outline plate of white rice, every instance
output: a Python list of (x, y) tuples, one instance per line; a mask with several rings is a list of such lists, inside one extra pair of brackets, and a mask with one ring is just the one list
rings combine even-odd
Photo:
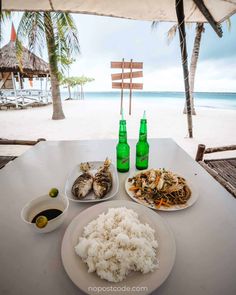
[(174, 264), (176, 251), (175, 242), (173, 234), (166, 222), (155, 212), (141, 205), (128, 201), (121, 201), (105, 202), (91, 207), (85, 210), (74, 218), (68, 227), (63, 238), (61, 252), (63, 265), (70, 279), (83, 291), (88, 294), (92, 294), (99, 291), (99, 294), (122, 294), (136, 291), (140, 294), (149, 294), (161, 285), (169, 275)]

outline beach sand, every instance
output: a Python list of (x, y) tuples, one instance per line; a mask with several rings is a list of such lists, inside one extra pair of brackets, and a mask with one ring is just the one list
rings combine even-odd
[[(52, 105), (44, 107), (21, 110), (9, 110), (0, 112), (0, 137), (10, 139), (22, 139), (35, 140), (42, 137), (48, 140), (72, 140), (91, 139), (118, 138), (118, 133), (120, 114), (119, 115), (120, 100), (88, 100), (67, 101), (62, 102), (66, 120), (51, 120), (52, 110)], [(203, 143), (210, 147), (234, 144), (236, 143), (236, 110), (230, 110), (203, 108), (196, 108), (197, 115), (193, 117), (193, 139), (187, 138), (187, 116), (182, 114), (183, 108), (166, 103), (150, 100), (140, 101), (133, 101), (132, 108), (132, 115), (128, 116), (128, 101), (125, 100), (124, 108), (127, 124), (128, 138), (138, 138), (139, 126), (139, 122), (145, 109), (147, 113), (148, 125), (148, 138), (172, 138), (188, 153), (195, 158), (198, 143)], [(25, 151), (29, 147), (15, 146), (0, 146), (0, 155), (18, 155)], [(234, 154), (234, 152), (230, 152), (226, 155)]]

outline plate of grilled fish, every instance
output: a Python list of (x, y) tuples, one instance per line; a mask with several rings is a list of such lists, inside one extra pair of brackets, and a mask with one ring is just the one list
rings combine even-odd
[(118, 191), (119, 185), (119, 181), (117, 172), (115, 167), (108, 158), (104, 161), (100, 161), (86, 162), (78, 164), (74, 168), (71, 172), (66, 182), (65, 191), (66, 196), (72, 201), (77, 202), (97, 202), (106, 200), (110, 199), (116, 195)]

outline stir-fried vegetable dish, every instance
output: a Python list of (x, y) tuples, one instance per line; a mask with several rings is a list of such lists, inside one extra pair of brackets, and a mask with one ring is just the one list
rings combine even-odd
[(150, 205), (155, 208), (160, 208), (161, 206), (168, 207), (179, 205), (185, 205), (190, 197), (191, 195), (191, 191), (184, 178), (179, 176), (173, 172), (162, 169), (152, 169), (147, 171), (141, 172), (128, 180), (131, 184), (129, 190), (133, 192), (135, 198), (144, 203)]

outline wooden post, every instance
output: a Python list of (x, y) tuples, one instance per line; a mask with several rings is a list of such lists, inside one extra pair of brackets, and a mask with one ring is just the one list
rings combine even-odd
[(37, 142), (46, 141), (46, 139), (44, 138), (39, 138), (38, 137)]
[(48, 93), (47, 89), (48, 83), (48, 75), (47, 73), (46, 78), (45, 89), (45, 93), (46, 103), (48, 103)]
[(236, 145), (231, 145), (227, 146), (223, 146), (219, 147), (208, 148), (205, 150), (205, 154), (218, 152), (229, 151), (236, 150)]
[[(112, 61), (111, 64), (111, 68), (122, 69), (122, 72), (120, 73), (111, 74), (112, 84), (112, 88), (115, 89), (121, 89), (120, 113), (122, 114), (123, 106), (124, 93), (124, 89), (129, 89), (129, 113), (131, 116), (132, 96), (133, 89), (139, 89), (139, 90), (143, 89), (143, 84), (141, 83), (133, 83), (133, 78), (138, 78), (143, 77), (143, 72), (141, 71), (135, 71), (138, 69), (143, 69), (143, 63), (141, 62), (134, 62), (132, 58), (129, 62), (125, 62), (123, 57), (122, 62), (116, 62)], [(124, 69), (128, 69), (131, 71), (124, 72)], [(125, 82), (126, 79), (129, 79), (129, 83)], [(118, 82), (112, 82), (114, 81), (120, 81)]]
[(131, 108), (132, 94), (132, 69), (133, 61), (131, 58), (130, 63), (131, 63), (130, 70), (130, 88), (129, 103), (129, 115), (131, 115)]
[(0, 137), (0, 145), (33, 145), (37, 144), (37, 143), (42, 141), (46, 141), (46, 139), (42, 138), (37, 139), (37, 141), (29, 140), (15, 140), (1, 139)]
[(25, 101), (24, 100), (24, 96), (22, 94), (21, 79), (20, 73), (18, 71), (17, 75), (18, 75), (19, 86), (20, 96), (22, 100), (22, 104), (24, 107)]
[(124, 80), (124, 57), (122, 60), (122, 74), (121, 81), (122, 79), (121, 86), (121, 99), (120, 110), (120, 114), (122, 114), (123, 108), (123, 94)]
[(17, 109), (18, 107), (18, 103), (16, 89), (16, 85), (15, 81), (14, 74), (12, 71), (11, 74), (13, 86), (15, 98), (15, 103)]
[(2, 77), (0, 83), (0, 90), (2, 88), (10, 75), (10, 73), (6, 73), (6, 75), (4, 78), (4, 73), (2, 73)]
[(20, 88), (23, 89), (24, 89), (23, 80), (22, 76), (20, 74)]
[(200, 144), (199, 143), (198, 148), (195, 160), (198, 162), (203, 160), (203, 158), (206, 146), (204, 144)]
[(43, 89), (42, 84), (42, 79), (44, 78), (40, 77), (39, 80), (40, 78), (40, 91), (39, 98), (40, 102), (43, 102), (43, 90), (42, 87)]
[(184, 77), (185, 93), (186, 98), (187, 116), (188, 129), (189, 137), (191, 138), (193, 137), (192, 122), (191, 104), (190, 99), (189, 75), (188, 66), (187, 48), (186, 43), (185, 24), (184, 20), (185, 18), (184, 13), (184, 9), (183, 0), (176, 0), (176, 12), (178, 21), (178, 25), (180, 44), (182, 60), (183, 73)]

